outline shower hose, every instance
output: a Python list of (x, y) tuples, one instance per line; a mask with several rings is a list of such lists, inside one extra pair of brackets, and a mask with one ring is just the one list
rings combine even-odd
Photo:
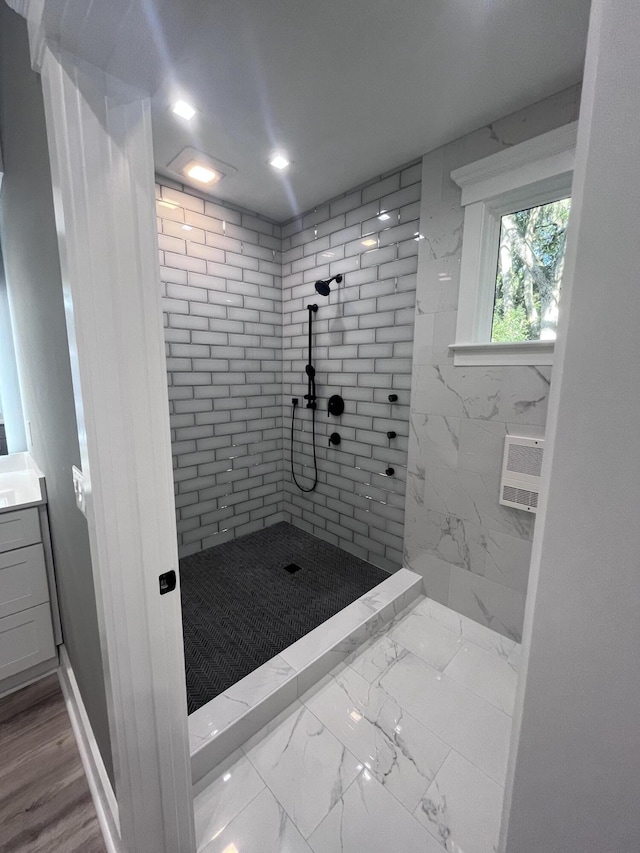
[(302, 487), (296, 478), (294, 467), (294, 430), (295, 416), (297, 405), (297, 399), (293, 404), (292, 412), (290, 445), (291, 455), (291, 470), (294, 483), (301, 492), (308, 493), (314, 491), (318, 482), (318, 473), (316, 453), (315, 421), (316, 417), (316, 409), (315, 402), (312, 408), (312, 437), (313, 449), (314, 471), (314, 484), (309, 488)]

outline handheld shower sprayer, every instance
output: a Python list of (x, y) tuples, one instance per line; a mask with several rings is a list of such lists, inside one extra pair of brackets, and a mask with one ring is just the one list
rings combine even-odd
[(329, 296), (331, 291), (330, 286), (331, 282), (336, 281), (337, 285), (342, 282), (343, 276), (339, 274), (327, 280), (322, 280), (316, 281), (315, 286), (316, 291), (321, 295), (325, 296)]

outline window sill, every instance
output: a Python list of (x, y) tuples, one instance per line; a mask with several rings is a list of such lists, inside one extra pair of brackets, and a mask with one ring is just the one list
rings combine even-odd
[(448, 348), (454, 352), (454, 366), (512, 366), (553, 365), (554, 341), (532, 341), (513, 343), (459, 343), (451, 344)]

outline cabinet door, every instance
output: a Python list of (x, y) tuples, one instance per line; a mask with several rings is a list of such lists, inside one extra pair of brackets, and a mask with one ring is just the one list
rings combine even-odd
[(34, 544), (41, 541), (41, 535), (37, 508), (29, 508), (22, 510), (17, 510), (0, 513), (0, 553)]
[(45, 603), (13, 615), (0, 619), (0, 681), (54, 657), (55, 649), (49, 604)]
[(0, 618), (25, 610), (48, 601), (49, 595), (43, 549), (42, 544), (38, 544), (0, 554)]

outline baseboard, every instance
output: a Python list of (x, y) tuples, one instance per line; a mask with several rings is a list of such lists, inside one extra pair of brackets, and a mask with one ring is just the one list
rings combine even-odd
[(58, 666), (58, 658), (56, 653), (56, 656), (29, 669), (3, 680), (0, 684), (0, 699), (25, 688), (48, 676), (57, 672)]
[(60, 666), (58, 674), (66, 706), (97, 815), (108, 853), (124, 853), (120, 835), (120, 826), (117, 801), (89, 720), (66, 649), (63, 644), (60, 648)]

